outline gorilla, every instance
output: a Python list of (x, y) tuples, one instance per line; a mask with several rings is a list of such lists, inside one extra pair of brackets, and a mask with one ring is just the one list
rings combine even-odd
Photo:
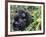
[(27, 12), (21, 9), (20, 9), (16, 11), (16, 14), (14, 18), (13, 26), (13, 30), (16, 31), (22, 31), (27, 27), (29, 27), (27, 26), (31, 23), (32, 19), (32, 16)]

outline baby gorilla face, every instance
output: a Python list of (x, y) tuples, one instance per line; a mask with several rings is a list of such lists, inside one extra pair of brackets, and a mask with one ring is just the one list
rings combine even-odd
[(26, 23), (28, 22), (28, 18), (29, 18), (26, 12), (22, 10), (18, 10), (16, 13), (16, 16), (14, 20), (15, 20), (13, 24), (13, 28), (15, 31), (18, 30), (16, 31), (20, 30), (21, 30), (21, 31), (25, 29)]

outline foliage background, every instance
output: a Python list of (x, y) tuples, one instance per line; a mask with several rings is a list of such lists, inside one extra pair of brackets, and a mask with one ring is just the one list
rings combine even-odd
[(30, 6), (18, 5), (10, 5), (10, 31), (13, 31), (13, 25), (12, 27), (14, 19), (16, 12), (16, 10), (21, 8), (25, 10), (26, 12), (27, 10), (29, 14), (32, 15), (32, 20), (33, 18), (32, 23), (29, 24), (28, 27), (24, 28), (26, 29), (22, 31), (36, 31), (41, 30), (41, 6)]

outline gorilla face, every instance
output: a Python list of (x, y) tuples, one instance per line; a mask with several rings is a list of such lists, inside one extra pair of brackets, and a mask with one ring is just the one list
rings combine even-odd
[(28, 13), (27, 13), (23, 10), (18, 10), (16, 13), (16, 17), (14, 19), (15, 21), (13, 23), (13, 28), (15, 31), (18, 30), (16, 31), (20, 30), (22, 30), (20, 31), (24, 30), (26, 25), (29, 20), (28, 21), (29, 18)]

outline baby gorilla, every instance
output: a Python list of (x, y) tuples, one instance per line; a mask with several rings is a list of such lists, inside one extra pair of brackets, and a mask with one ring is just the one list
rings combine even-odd
[(23, 31), (24, 30), (26, 26), (29, 26), (27, 24), (30, 22), (31, 18), (28, 13), (23, 10), (18, 10), (17, 12), (16, 10), (16, 15), (14, 19), (13, 26), (13, 30), (16, 31)]

